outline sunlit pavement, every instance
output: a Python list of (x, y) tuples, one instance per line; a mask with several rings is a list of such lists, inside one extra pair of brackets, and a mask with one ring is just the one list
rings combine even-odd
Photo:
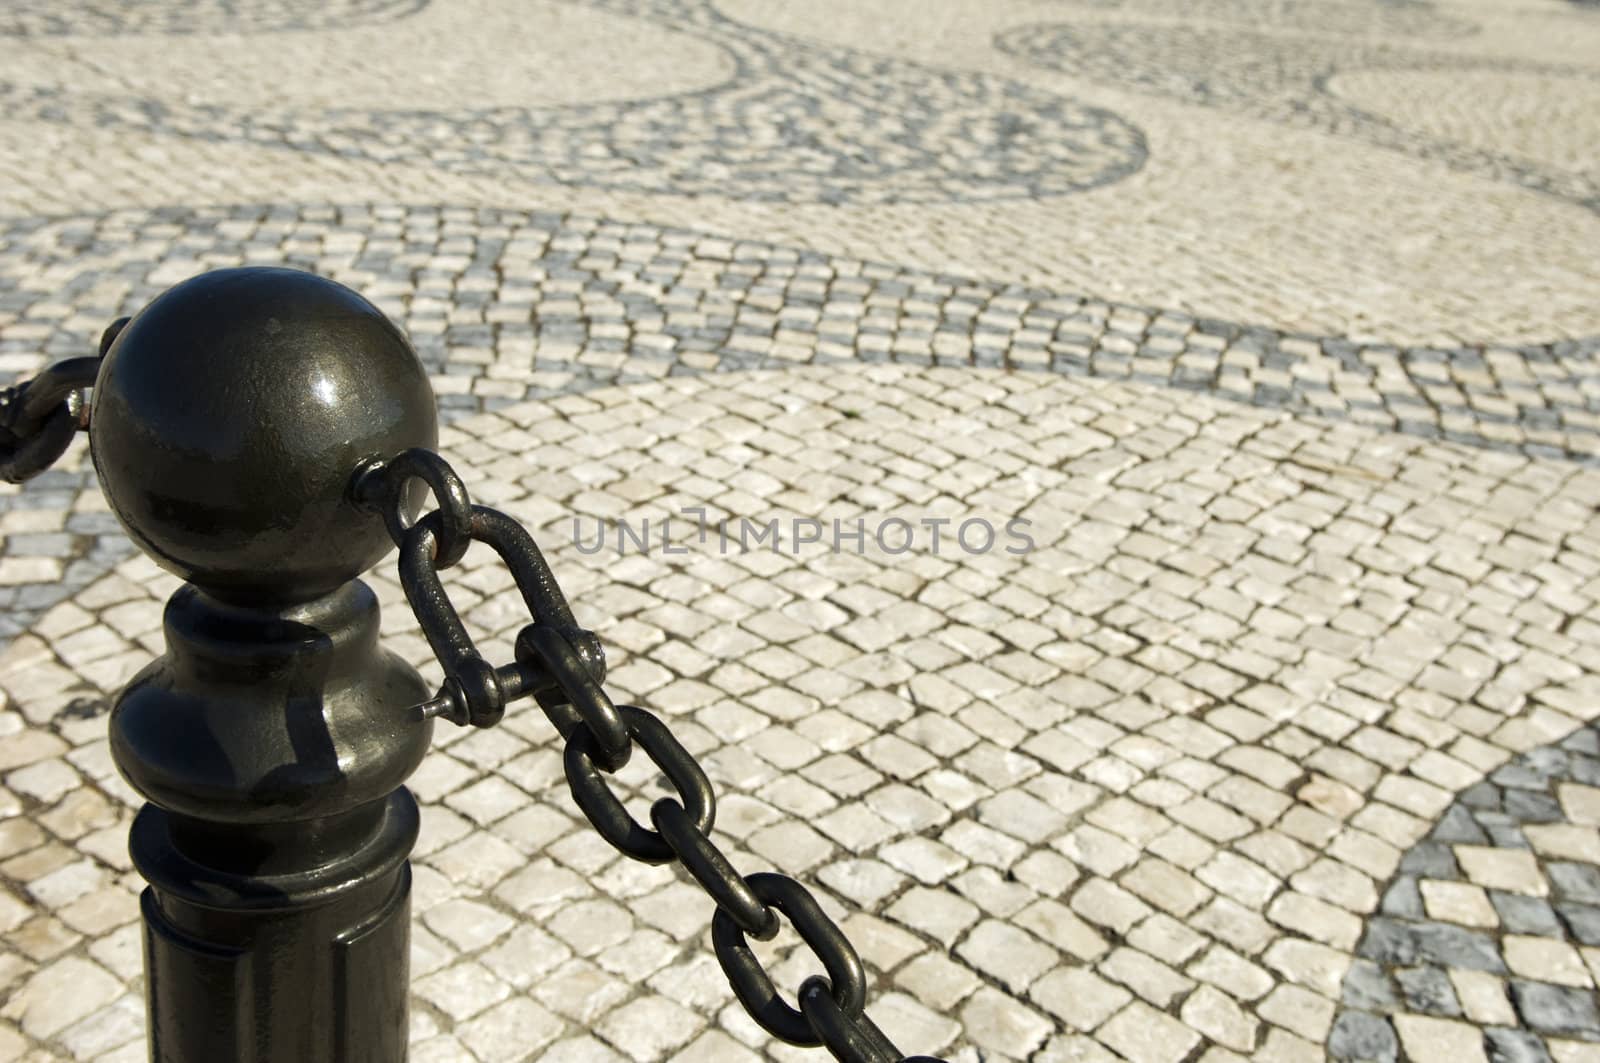
[[(808, 883), (863, 953), (877, 1020), (904, 1049), (956, 1060), (1588, 1060), (1600, 1054), (1600, 644), (1600, 375), (1600, 8), (1564, 0), (1085, 0), (772, 4), (681, 0), (164, 0), (134, 5), (18, 0), (0, 11), (0, 367), (15, 377), (91, 349), (104, 324), (208, 267), (288, 263), (353, 285), (402, 324), (431, 372), (447, 428), (440, 443), (475, 495), (533, 526), (581, 621), (606, 641), (612, 690), (666, 718), (723, 794), (716, 836), (743, 870), (778, 868)], [(536, 708), (517, 705), (495, 731), (441, 730), (413, 786), (425, 812), (415, 867), (412, 1061), (813, 1060), (766, 1037), (734, 1000), (709, 950), (710, 902), (685, 881), (619, 857), (570, 804), (554, 733)], [(161, 603), (177, 582), (137, 554), (105, 507), (81, 442), (53, 472), (0, 496), (0, 817), (0, 1060), (145, 1060), (137, 878), (124, 851), (135, 796), (115, 774), (105, 739), (109, 695), (161, 648)], [(485, 655), (509, 661), (523, 606), (492, 553), (475, 550), (448, 583)], [(437, 680), (389, 560), (373, 572), (392, 646)], [(773, 952), (780, 985), (795, 988), (816, 961), (787, 934)], [(637, 762), (621, 778), (643, 796), (659, 783)]]

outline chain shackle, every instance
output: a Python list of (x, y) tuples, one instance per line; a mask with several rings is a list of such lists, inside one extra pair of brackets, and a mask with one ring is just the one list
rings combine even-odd
[[(446, 514), (435, 510), (413, 523), (405, 533), (399, 556), (400, 578), (408, 600), (430, 646), (447, 676), (437, 696), (418, 708), (423, 716), (442, 716), (458, 724), (487, 727), (499, 722), (508, 702), (551, 685), (551, 677), (519, 661), (497, 668), (489, 664), (478, 652), (439, 577), (439, 538), (445, 534)], [(576, 627), (570, 609), (532, 537), (518, 522), (497, 510), (472, 505), (466, 525), (466, 540), (481, 542), (493, 549), (506, 565), (536, 625), (568, 630)]]
[[(358, 469), (350, 487), (356, 503), (381, 515), (400, 546), (399, 573), (408, 601), (447, 678), (436, 696), (418, 707), (419, 714), (482, 727), (499, 722), (509, 701), (532, 694), (564, 740), (563, 766), (573, 800), (602, 837), (628, 857), (649, 864), (679, 863), (716, 903), (711, 935), (716, 956), (736, 996), (756, 1022), (775, 1037), (799, 1047), (824, 1046), (842, 1063), (944, 1063), (927, 1055), (905, 1059), (864, 1013), (867, 976), (857, 952), (806, 887), (786, 876), (764, 872), (742, 877), (710, 837), (715, 818), (715, 793), (704, 770), (659, 718), (636, 706), (614, 704), (603, 688), (605, 658), (596, 636), (577, 627), (570, 606), (530, 534), (507, 514), (471, 504), (463, 484), (443, 458), (428, 450), (414, 450)], [(532, 619), (516, 636), (513, 663), (496, 668), (481, 657), (442, 584), (440, 572), (459, 562), (472, 540), (488, 544), (507, 566)], [(749, 941), (773, 939), (785, 915), (822, 965), (827, 977), (813, 976), (801, 987), (798, 1009), (783, 1001)], [(627, 764), (637, 743), (677, 793), (650, 806), (650, 828), (635, 819), (606, 779)], [(406, 497), (416, 479), (428, 484), (440, 508), (410, 522)]]

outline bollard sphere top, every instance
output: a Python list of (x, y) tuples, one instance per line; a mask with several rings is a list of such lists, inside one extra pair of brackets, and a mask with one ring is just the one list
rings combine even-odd
[(106, 354), (93, 393), (90, 436), (93, 459), (110, 506), (136, 543), (162, 566), (218, 597), (246, 602), (301, 601), (318, 597), (359, 576), (392, 548), (381, 517), (356, 509), (348, 489), (360, 463), (437, 443), (436, 403), (425, 371), (405, 336), (372, 304), (343, 285), (307, 272), (278, 268), (236, 268), (202, 274), (163, 293), (128, 324)]

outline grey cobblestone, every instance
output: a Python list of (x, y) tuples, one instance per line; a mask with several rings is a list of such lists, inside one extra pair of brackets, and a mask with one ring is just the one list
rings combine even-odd
[[(1521, 1020), (1527, 1031), (1502, 1031), (1489, 1039), (1491, 1058), (1546, 1059), (1549, 1039), (1597, 1037), (1593, 973), (1579, 960), (1576, 948), (1589, 946), (1593, 938), (1591, 908), (1583, 903), (1598, 872), (1592, 851), (1587, 861), (1547, 860), (1546, 854), (1565, 855), (1567, 834), (1593, 828), (1551, 825), (1567, 818), (1562, 806), (1577, 807), (1586, 802), (1594, 774), (1595, 732), (1584, 728), (1559, 744), (1539, 748), (1508, 763), (1467, 791), (1438, 819), (1429, 834), (1401, 863), (1415, 865), (1414, 854), (1453, 851), (1471, 860), (1462, 868), (1431, 858), (1425, 889), (1477, 889), (1466, 885), (1451, 887), (1445, 880), (1497, 878), (1486, 897), (1493, 907), (1444, 906), (1398, 912), (1404, 921), (1373, 920), (1357, 953), (1381, 966), (1352, 968), (1343, 988), (1345, 1011), (1337, 1027), (1350, 1029), (1349, 1042), (1329, 1042), (1337, 1058), (1365, 1058), (1359, 1032), (1375, 1030), (1376, 1015), (1410, 1013), (1456, 1019), (1464, 1013), (1450, 982), (1460, 987), (1461, 971), (1481, 970), (1494, 979), (1477, 985), (1467, 1007), (1478, 1010), (1508, 1000), (1516, 1010), (1497, 1017)], [(1393, 978), (1398, 992), (1383, 983), (1384, 974)], [(1535, 830), (1533, 843), (1522, 828)], [(1496, 863), (1499, 850), (1508, 858)]]

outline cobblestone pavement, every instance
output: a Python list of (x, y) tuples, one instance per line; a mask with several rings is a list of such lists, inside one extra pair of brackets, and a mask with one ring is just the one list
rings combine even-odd
[(1519, 155), (1474, 144), (1470, 138), (1437, 136), (1382, 113), (1389, 101), (1380, 76), (1371, 102), (1343, 91), (1346, 76), (1366, 77), (1399, 71), (1404, 79), (1433, 76), (1435, 84), (1447, 84), (1483, 73), (1505, 76), (1538, 75), (1541, 84), (1568, 85), (1567, 91), (1589, 100), (1600, 99), (1600, 73), (1585, 67), (1479, 57), (1440, 55), (1388, 44), (1317, 41), (1232, 28), (1198, 29), (1191, 25), (1155, 26), (1144, 23), (1023, 25), (998, 37), (996, 47), (1027, 60), (1153, 92), (1179, 96), (1207, 106), (1237, 109), (1263, 119), (1315, 128), (1333, 135), (1360, 137), (1381, 146), (1441, 160), (1452, 167), (1509, 181), (1600, 211), (1600, 169), (1591, 153), (1567, 160), (1568, 166), (1545, 164), (1536, 151)]
[[(581, 622), (601, 633), (618, 693), (663, 715), (724, 793), (717, 836), (742, 869), (779, 868), (809, 883), (863, 952), (880, 1022), (906, 1049), (975, 1062), (1600, 1059), (1600, 466), (1600, 216), (1600, 8), (1564, 0), (1001, 0), (761, 5), (742, 0), (284, 0), (6, 4), (0, 30), (0, 371), (13, 377), (87, 350), (107, 321), (207, 267), (287, 263), (351, 283), (403, 324), (430, 370), (447, 426), (441, 444), (480, 500), (534, 526)], [(522, 706), (491, 732), (444, 728), (413, 785), (425, 812), (416, 863), (412, 1059), (421, 1062), (810, 1060), (765, 1038), (735, 1004), (708, 950), (709, 904), (685, 882), (617, 857), (573, 809), (544, 717)], [(136, 797), (114, 773), (105, 736), (109, 698), (161, 645), (161, 604), (175, 580), (135, 553), (101, 498), (81, 440), (57, 468), (0, 500), (0, 1062), (145, 1059), (137, 889), (124, 841)], [(508, 660), (521, 606), (505, 572), (482, 550), (448, 580), (482, 649)], [(742, 530), (779, 521), (779, 546), (681, 533), (670, 553), (616, 537), (691, 506)], [(437, 679), (389, 560), (373, 572), (392, 646)], [(788, 935), (770, 953), (785, 987), (813, 972)], [(637, 798), (660, 785), (637, 763), (621, 776)], [(803, 543), (795, 520), (832, 530)]]
[(126, 128), (219, 141), (238, 140), (301, 152), (324, 152), (387, 162), (421, 158), (442, 169), (494, 174), (509, 166), (544, 171), (551, 182), (740, 196), (761, 200), (910, 201), (1063, 194), (1119, 180), (1137, 170), (1146, 153), (1141, 132), (1115, 115), (981, 73), (959, 77), (876, 55), (751, 32), (721, 17), (709, 3), (692, 0), (591, 0), (597, 8), (695, 33), (728, 56), (734, 74), (713, 87), (651, 100), (541, 108), (475, 106), (431, 111), (339, 108), (271, 114), (259, 99), (233, 106), (128, 98), (127, 91), (64, 93), (53, 87), (0, 91), (8, 110), (52, 121), (87, 122), (114, 133)]
[(273, 4), (238, 4), (222, 0), (182, 0), (154, 3), (143, 0), (120, 3), (109, 0), (13, 0), (0, 15), (0, 34), (11, 36), (90, 36), (151, 33), (180, 34), (330, 29), (412, 15), (427, 5), (428, 0), (282, 0)]

